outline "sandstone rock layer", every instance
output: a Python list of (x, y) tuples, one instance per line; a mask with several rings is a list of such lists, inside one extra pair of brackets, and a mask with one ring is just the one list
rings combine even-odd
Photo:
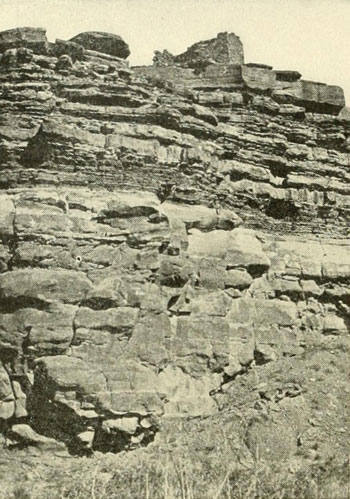
[(223, 387), (258, 366), (302, 356), (331, 337), (347, 337), (349, 330), (350, 280), (350, 189), (349, 185), (350, 121), (341, 88), (302, 80), (297, 71), (277, 71), (260, 64), (243, 64), (243, 49), (236, 35), (221, 34), (216, 41), (201, 42), (179, 56), (172, 56), (149, 67), (127, 68), (128, 46), (117, 36), (88, 32), (69, 40), (48, 44), (44, 31), (25, 28), (0, 34), (0, 208), (0, 425), (15, 448), (26, 442), (49, 448), (58, 440), (74, 452), (120, 450), (152, 442), (162, 417), (207, 416), (217, 411)]

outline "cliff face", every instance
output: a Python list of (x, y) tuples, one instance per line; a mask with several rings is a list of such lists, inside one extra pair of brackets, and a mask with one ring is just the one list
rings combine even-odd
[[(309, 436), (308, 418), (316, 417), (309, 393), (315, 393), (312, 365), (325, 362), (334, 370), (333, 400), (339, 400), (348, 380), (348, 371), (333, 365), (330, 351), (346, 355), (349, 330), (350, 270), (349, 207), (350, 118), (341, 88), (303, 80), (297, 71), (279, 71), (257, 64), (243, 64), (243, 49), (236, 35), (220, 34), (217, 39), (199, 43), (180, 56), (158, 53), (154, 66), (128, 69), (128, 45), (117, 36), (87, 32), (67, 41), (47, 42), (44, 30), (26, 28), (0, 33), (0, 188), (0, 421), (8, 446), (28, 444), (50, 448), (63, 441), (73, 453), (88, 449), (115, 451), (151, 442), (163, 416), (208, 416), (230, 404), (230, 392), (238, 408), (240, 397), (254, 414), (275, 410), (273, 424), (289, 421), (294, 446), (300, 445), (300, 427)], [(320, 423), (319, 438), (341, 447), (343, 436), (330, 432), (328, 420)], [(345, 431), (348, 416), (343, 406), (334, 405), (330, 417)], [(244, 379), (251, 379), (253, 372), (259, 381), (244, 390)], [(269, 382), (274, 366), (282, 375)], [(247, 441), (255, 440), (254, 426)]]

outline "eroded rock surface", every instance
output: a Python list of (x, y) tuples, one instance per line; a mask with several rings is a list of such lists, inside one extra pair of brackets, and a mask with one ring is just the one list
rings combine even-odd
[(125, 59), (130, 55), (130, 51), (128, 46), (120, 36), (113, 34), (101, 32), (86, 32), (75, 36), (69, 41), (80, 45), (86, 49), (92, 50), (113, 56), (119, 57)]
[[(128, 47), (119, 37), (98, 33), (84, 33), (70, 40), (48, 44), (43, 30), (23, 29), (0, 34), (0, 107), (0, 207), (0, 422), (12, 448), (29, 444), (45, 450), (64, 443), (71, 452), (117, 451), (151, 442), (163, 418), (212, 415), (220, 409), (226, 388), (255, 368), (305, 357), (311, 348), (321, 348), (329, 338), (346, 338), (349, 331), (350, 276), (349, 197), (350, 121), (341, 88), (301, 80), (297, 71), (276, 71), (262, 64), (243, 64), (243, 46), (235, 35), (220, 34), (217, 39), (197, 44), (180, 56), (157, 57), (154, 66), (130, 70), (127, 65)], [(248, 439), (252, 450), (258, 439), (253, 428)], [(296, 396), (303, 392), (292, 384), (285, 389)], [(264, 400), (275, 396), (263, 388)]]

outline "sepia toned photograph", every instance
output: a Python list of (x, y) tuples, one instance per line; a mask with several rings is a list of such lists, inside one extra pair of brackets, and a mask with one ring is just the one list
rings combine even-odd
[(0, 0), (0, 499), (350, 499), (350, 106), (350, 0)]

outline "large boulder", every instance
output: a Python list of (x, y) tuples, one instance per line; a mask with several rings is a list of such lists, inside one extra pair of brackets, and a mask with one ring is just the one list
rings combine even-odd
[(0, 53), (2, 53), (9, 49), (24, 47), (31, 49), (34, 53), (41, 54), (46, 54), (48, 50), (48, 41), (46, 37), (46, 30), (42, 28), (21, 27), (0, 32)]
[(128, 45), (120, 36), (113, 34), (101, 32), (84, 32), (70, 39), (70, 41), (80, 45), (86, 49), (104, 53), (113, 56), (125, 59), (130, 55), (130, 51)]

